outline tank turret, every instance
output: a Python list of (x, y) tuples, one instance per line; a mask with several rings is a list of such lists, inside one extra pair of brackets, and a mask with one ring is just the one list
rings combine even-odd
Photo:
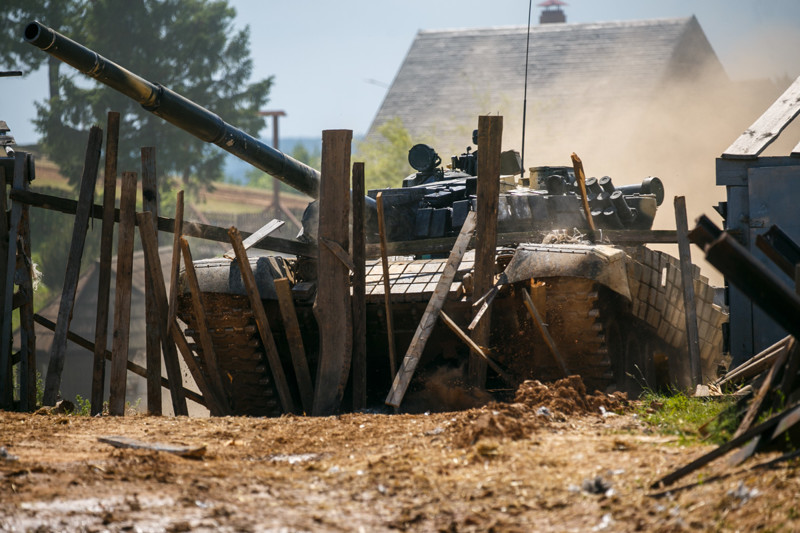
[(219, 116), (163, 86), (144, 79), (35, 20), (28, 24), (23, 32), (26, 41), (91, 77), (138, 102), (145, 109), (205, 142), (212, 143), (301, 192), (315, 198), (319, 196), (320, 172), (298, 161), (224, 121)]

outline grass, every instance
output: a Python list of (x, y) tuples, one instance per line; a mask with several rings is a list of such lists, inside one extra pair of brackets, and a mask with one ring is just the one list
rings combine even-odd
[(705, 434), (710, 442), (720, 444), (730, 439), (739, 423), (735, 406), (735, 399), (731, 398), (714, 399), (690, 397), (680, 391), (667, 394), (646, 391), (640, 399), (640, 403), (636, 411), (640, 418), (660, 433), (679, 436), (680, 444), (693, 444), (705, 438), (700, 432), (700, 428), (705, 425)]

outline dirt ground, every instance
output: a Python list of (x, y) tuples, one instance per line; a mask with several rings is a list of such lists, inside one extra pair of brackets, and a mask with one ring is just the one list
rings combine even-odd
[[(5, 531), (521, 531), (793, 531), (800, 530), (800, 482), (797, 462), (768, 463), (778, 455), (760, 455), (733, 469), (721, 459), (678, 482), (669, 492), (648, 489), (655, 480), (713, 448), (709, 445), (682, 446), (676, 437), (656, 434), (616, 397), (587, 397), (580, 383), (565, 381), (555, 386), (527, 383), (518, 391), (515, 403), (495, 404), (460, 412), (407, 415), (353, 414), (323, 418), (288, 416), (277, 419), (251, 418), (98, 417), (0, 412), (0, 530)], [(204, 447), (194, 458), (158, 451), (112, 447), (97, 438), (117, 435), (152, 443)]]

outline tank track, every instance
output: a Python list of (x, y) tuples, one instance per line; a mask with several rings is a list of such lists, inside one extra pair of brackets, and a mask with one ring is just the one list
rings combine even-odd
[[(224, 358), (218, 356), (218, 365), (221, 373), (227, 401), (232, 412), (238, 415), (253, 416), (279, 416), (283, 413), (272, 378), (268, 367), (251, 308), (247, 297), (233, 294), (203, 293), (204, 305), (215, 354), (225, 354)], [(190, 344), (205, 374), (206, 369), (202, 367), (202, 349), (196, 339), (197, 326), (190, 299), (187, 295), (180, 298), (178, 312), (180, 317), (188, 326), (184, 333), (196, 341)]]

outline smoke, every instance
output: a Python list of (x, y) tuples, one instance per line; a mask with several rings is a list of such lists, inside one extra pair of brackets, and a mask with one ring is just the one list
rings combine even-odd
[(404, 411), (412, 413), (428, 411), (436, 412), (460, 411), (472, 408), (481, 407), (493, 399), (487, 391), (470, 387), (466, 384), (463, 366), (458, 368), (446, 367), (438, 367), (431, 374), (422, 377), (423, 388), (408, 394), (403, 404)]

